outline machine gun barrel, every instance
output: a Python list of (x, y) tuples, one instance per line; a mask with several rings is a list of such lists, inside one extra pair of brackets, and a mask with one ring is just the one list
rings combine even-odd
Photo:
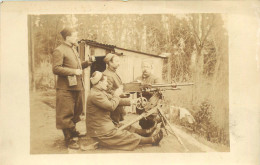
[(183, 83), (181, 84), (153, 84), (148, 86), (153, 87), (172, 87), (185, 86), (190, 86), (195, 84), (193, 83)]
[(161, 89), (160, 87), (154, 87), (152, 88), (145, 89), (142, 91), (151, 92), (158, 91), (158, 89), (159, 89), (163, 91), (168, 90), (182, 90), (180, 88), (170, 87), (166, 87)]
[(177, 90), (181, 89), (177, 87), (184, 86), (189, 86), (194, 85), (193, 83), (189, 83), (175, 84), (161, 84), (163, 83), (157, 84), (143, 84), (139, 82), (133, 82), (131, 83), (127, 83), (123, 84), (123, 88), (124, 92), (129, 93), (139, 92), (148, 91), (165, 90)]

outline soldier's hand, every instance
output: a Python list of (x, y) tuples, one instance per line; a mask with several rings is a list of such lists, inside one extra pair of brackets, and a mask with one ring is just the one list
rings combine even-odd
[(95, 56), (91, 56), (91, 60), (89, 61), (94, 62), (96, 61), (96, 60)]
[(82, 74), (82, 70), (80, 69), (76, 69), (75, 71), (75, 75), (81, 75)]
[(88, 66), (89, 66), (93, 64), (93, 62), (89, 61), (87, 62)]
[(114, 95), (119, 97), (119, 96), (123, 94), (123, 89), (124, 88), (120, 87), (119, 88), (115, 90)]

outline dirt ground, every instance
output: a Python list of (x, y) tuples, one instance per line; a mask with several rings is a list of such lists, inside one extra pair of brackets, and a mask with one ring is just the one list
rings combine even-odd
[[(64, 145), (64, 138), (61, 130), (57, 130), (55, 124), (55, 90), (52, 91), (31, 93), (30, 98), (30, 120), (31, 124), (30, 137), (30, 154), (55, 154), (78, 153), (120, 153), (156, 153), (185, 152), (185, 150), (181, 144), (178, 141), (175, 136), (170, 134), (168, 135), (164, 134), (164, 137), (161, 142), (159, 146), (152, 146), (150, 145), (140, 146), (133, 151), (124, 151), (112, 150), (104, 148), (99, 148), (95, 150), (81, 151), (83, 150), (68, 150)], [(225, 151), (226, 149), (222, 147), (218, 146), (213, 149), (208, 146), (215, 146), (208, 143), (201, 143), (202, 140), (199, 141), (195, 139), (190, 135), (181, 130), (176, 128), (176, 130), (184, 138), (181, 138), (183, 142), (190, 152), (206, 152)], [(80, 121), (77, 125), (77, 129), (82, 132), (86, 132), (85, 121)], [(124, 123), (126, 123), (130, 121), (136, 117), (136, 115), (128, 113), (126, 116)], [(92, 144), (92, 141), (86, 137), (80, 139), (80, 143), (85, 145), (88, 144)]]

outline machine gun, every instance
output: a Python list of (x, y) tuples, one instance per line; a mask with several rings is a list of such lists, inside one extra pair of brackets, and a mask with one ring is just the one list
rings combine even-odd
[[(139, 117), (131, 123), (128, 124), (131, 124), (144, 118), (149, 117), (149, 115), (154, 115), (152, 114), (158, 115), (161, 120), (162, 126), (165, 130), (166, 134), (168, 134), (168, 132), (172, 134), (177, 138), (178, 142), (182, 145), (185, 150), (185, 151), (189, 151), (180, 138), (175, 132), (172, 126), (165, 116), (163, 112), (163, 101), (164, 99), (162, 91), (169, 90), (180, 90), (180, 88), (178, 87), (185, 86), (190, 86), (194, 84), (192, 83), (178, 84), (143, 84), (139, 82), (134, 82), (130, 83), (127, 83), (123, 84), (123, 91), (126, 93), (131, 93), (129, 94), (138, 93), (140, 97), (137, 99), (136, 108), (139, 110), (143, 110), (143, 111)], [(150, 98), (144, 97), (142, 95), (146, 93), (152, 94)], [(170, 129), (167, 129), (166, 125), (168, 125)]]
[[(138, 93), (140, 97), (138, 97), (137, 103), (136, 107), (140, 110), (142, 110), (146, 108), (148, 110), (152, 108), (152, 107), (146, 107), (147, 105), (148, 101), (147, 97), (143, 97), (143, 94), (151, 93), (152, 98), (149, 98), (149, 102), (155, 102), (156, 105), (158, 100), (159, 99), (163, 99), (162, 91), (169, 90), (181, 90), (180, 86), (181, 87), (184, 86), (188, 86), (195, 85), (192, 83), (174, 84), (145, 84), (138, 82), (133, 82), (129, 83), (124, 83), (123, 86), (123, 90), (125, 94), (129, 94)], [(157, 102), (152, 100), (156, 98)]]

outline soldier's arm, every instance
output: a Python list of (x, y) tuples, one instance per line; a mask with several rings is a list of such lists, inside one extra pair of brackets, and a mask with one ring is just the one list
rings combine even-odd
[(107, 92), (113, 95), (114, 95), (114, 91), (115, 92), (113, 88), (114, 83), (114, 79), (110, 76), (107, 76), (107, 81), (108, 83), (107, 88)]
[(131, 104), (131, 99), (127, 98), (120, 98), (119, 103), (120, 106), (130, 106)]
[(81, 63), (82, 67), (82, 69), (84, 69), (88, 67), (89, 66), (91, 66), (92, 62), (86, 61), (85, 61)]
[(119, 104), (120, 98), (115, 96), (114, 96), (109, 99), (108, 98), (107, 96), (100, 94), (102, 93), (98, 93), (94, 95), (93, 96), (92, 101), (96, 106), (109, 111), (114, 111)]
[(58, 50), (54, 50), (53, 55), (53, 62), (52, 69), (54, 74), (62, 76), (66, 76), (75, 75), (76, 71), (76, 69), (68, 68), (69, 67), (64, 67), (63, 64), (64, 55)]

